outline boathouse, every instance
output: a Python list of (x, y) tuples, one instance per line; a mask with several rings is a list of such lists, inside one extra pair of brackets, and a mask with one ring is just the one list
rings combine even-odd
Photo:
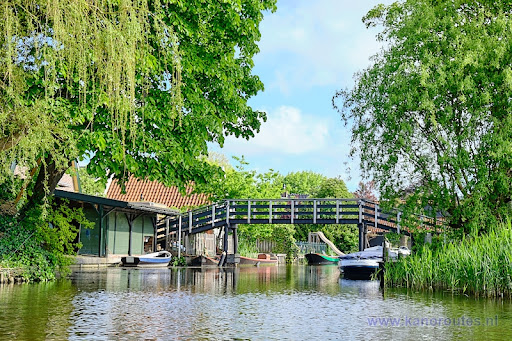
[[(143, 181), (130, 177), (125, 186), (126, 192), (122, 193), (121, 188), (117, 182), (112, 182), (107, 186), (106, 197), (101, 197), (78, 193), (78, 186), (73, 186), (70, 181), (69, 186), (59, 186), (53, 195), (59, 200), (68, 200), (70, 207), (81, 207), (89, 220), (95, 223), (95, 227), (91, 229), (80, 229), (79, 238), (82, 245), (77, 255), (110, 258), (115, 262), (120, 256), (145, 254), (167, 248), (161, 237), (165, 234), (165, 220), (174, 218), (179, 214), (179, 210), (198, 206), (208, 202), (206, 196), (201, 194), (190, 194), (192, 189), (188, 189), (188, 195), (182, 195), (177, 187), (167, 187), (155, 181)], [(189, 250), (193, 251), (195, 244), (194, 240), (186, 240), (190, 243)]]
[(89, 221), (95, 222), (95, 227), (91, 229), (80, 229), (78, 238), (82, 245), (77, 255), (106, 257), (115, 256), (135, 255), (153, 252), (166, 246), (157, 244), (158, 225), (161, 220), (174, 217), (178, 214), (178, 210), (168, 208), (148, 202), (130, 202), (60, 190), (56, 190), (53, 195), (59, 200), (66, 199), (71, 207), (81, 207)]

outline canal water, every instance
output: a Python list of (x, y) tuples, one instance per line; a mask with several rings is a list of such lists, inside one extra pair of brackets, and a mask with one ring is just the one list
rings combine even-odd
[(110, 268), (76, 272), (68, 279), (48, 283), (0, 286), (0, 340), (429, 340), (512, 340), (512, 303), (508, 300), (484, 300), (444, 293), (432, 294), (408, 292), (404, 290), (381, 290), (377, 281), (355, 281), (342, 279), (336, 266), (296, 266), (252, 267), (232, 269), (206, 268), (154, 269), (136, 269)]

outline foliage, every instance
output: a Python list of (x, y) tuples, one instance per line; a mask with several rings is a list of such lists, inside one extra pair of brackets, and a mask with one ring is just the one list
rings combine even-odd
[(373, 181), (369, 181), (365, 182), (361, 181), (360, 183), (359, 181), (358, 187), (354, 193), (354, 197), (356, 198), (367, 199), (371, 201), (376, 202), (378, 201), (377, 197), (375, 193), (375, 182)]
[[(225, 1), (181, 0), (70, 1), (66, 0), (5, 0), (0, 7), (0, 32), (2, 48), (0, 52), (0, 186), (10, 183), (9, 194), (20, 193), (11, 166), (14, 161), (30, 183), (23, 195), (28, 199), (16, 206), (10, 194), (10, 207), (20, 208), (20, 218), (25, 229), (18, 235), (24, 238), (38, 238), (29, 245), (11, 244), (13, 248), (21, 247), (14, 262), (33, 261), (34, 269), (52, 269), (64, 264), (60, 247), (54, 243), (71, 237), (64, 229), (55, 234), (48, 228), (49, 221), (40, 205), (48, 202), (48, 197), (70, 164), (70, 160), (89, 158), (87, 171), (92, 177), (105, 179), (111, 176), (124, 182), (130, 175), (184, 188), (191, 180), (200, 184), (221, 173), (220, 168), (206, 161), (207, 141), (223, 144), (226, 134), (250, 139), (266, 118), (264, 113), (252, 109), (246, 101), (263, 89), (263, 83), (252, 72), (254, 55), (258, 52), (257, 42), (260, 38), (259, 26), (265, 10), (274, 10), (276, 0), (229, 0)], [(9, 234), (10, 242), (17, 243), (17, 234)], [(33, 277), (50, 278), (49, 274), (45, 272)], [(40, 229), (50, 233), (51, 238), (41, 235)]]
[(328, 178), (321, 182), (319, 189), (314, 193), (314, 197), (319, 198), (352, 198), (353, 196), (348, 190), (344, 181), (339, 177), (334, 178)]
[(87, 168), (79, 168), (78, 171), (81, 189), (82, 193), (101, 197), (105, 196), (106, 185), (107, 181), (105, 178), (96, 178), (92, 176), (87, 172)]
[(391, 232), (389, 232), (385, 234), (385, 236), (386, 240), (394, 247), (399, 247), (399, 246), (401, 235), (397, 233)]
[[(196, 187), (198, 192), (209, 193), (212, 199), (217, 201), (222, 199), (235, 198), (241, 199), (248, 198), (254, 199), (263, 198), (280, 198), (282, 192), (283, 176), (277, 172), (271, 169), (265, 173), (258, 173), (253, 170), (250, 171), (245, 169), (248, 164), (243, 157), (232, 157), (238, 164), (234, 167), (225, 164), (225, 161), (221, 161), (225, 169), (225, 173), (214, 181)], [(216, 163), (224, 158), (219, 156), (215, 156), (210, 159), (211, 162)]]
[(462, 239), (440, 244), (435, 249), (428, 244), (422, 246), (420, 252), (402, 259), (395, 263), (387, 263), (384, 275), (386, 286), (402, 286), (417, 290), (446, 290), (479, 296), (492, 297), (512, 296), (512, 227), (509, 219), (507, 222), (489, 229), (488, 233), (478, 236), (465, 237)]
[(251, 258), (256, 258), (259, 250), (258, 249), (255, 242), (250, 240), (251, 239), (243, 236), (239, 237), (238, 251), (241, 256), (243, 256)]
[(72, 255), (81, 245), (76, 242), (79, 223), (84, 228), (91, 228), (95, 225), (87, 220), (81, 208), (72, 209), (66, 201), (59, 205), (51, 205), (45, 215), (42, 211), (47, 209), (40, 206), (31, 210), (22, 221), (17, 217), (4, 215), (0, 216), (0, 266), (10, 268), (21, 268), (23, 272), (23, 277), (28, 280), (38, 280), (42, 281), (54, 279), (57, 270), (63, 273), (67, 272), (67, 267), (73, 260), (66, 255)]
[(286, 186), (286, 192), (293, 194), (301, 194), (305, 195), (314, 196), (318, 191), (322, 183), (326, 178), (324, 175), (310, 171), (300, 171), (296, 172), (292, 172), (288, 174), (284, 177), (284, 183)]
[(107, 174), (124, 181), (130, 174), (183, 188), (190, 180), (202, 183), (221, 171), (199, 156), (207, 154), (207, 142), (223, 143), (225, 134), (251, 138), (265, 119), (264, 113), (252, 109), (247, 103), (248, 99), (264, 88), (259, 78), (252, 74), (253, 56), (258, 52), (259, 24), (263, 17), (263, 11), (275, 9), (275, 0), (183, 1), (78, 1), (61, 0), (51, 1), (8, 0), (0, 7), (0, 30), (5, 48), (0, 52), (0, 161), (0, 184), (10, 173), (8, 167), (14, 159), (21, 167), (50, 167), (52, 171), (40, 172), (32, 197), (39, 203), (42, 191), (51, 192), (55, 183), (69, 165), (69, 159), (89, 158), (88, 173), (95, 177), (107, 178)]
[(352, 123), (353, 151), (361, 156), (361, 169), (367, 177), (375, 180), (382, 197), (392, 202), (399, 197), (406, 201), (406, 210), (414, 211), (429, 206), (436, 212), (444, 212), (452, 226), (477, 231), (494, 224), (511, 212), (512, 185), (511, 176), (512, 117), (510, 113), (512, 92), (511, 14), (512, 4), (506, 2), (444, 1), (408, 0), (386, 6), (380, 5), (371, 10), (363, 20), (369, 28), (380, 24), (384, 29), (377, 37), (385, 43), (385, 48), (373, 58), (373, 64), (355, 76), (355, 85), (351, 90), (339, 91), (333, 101), (346, 123)]
[(288, 224), (276, 224), (273, 228), (272, 235), (272, 239), (276, 244), (272, 251), (275, 253), (285, 253), (287, 262), (291, 262), (294, 258), (295, 254), (297, 253), (298, 249), (295, 243), (294, 233), (295, 229), (294, 225)]
[(171, 264), (173, 267), (182, 266), (186, 266), (186, 258), (183, 256), (179, 256), (181, 257), (172, 257)]

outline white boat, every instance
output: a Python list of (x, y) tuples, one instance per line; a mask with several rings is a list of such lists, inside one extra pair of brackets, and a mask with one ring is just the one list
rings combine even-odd
[[(379, 264), (383, 262), (383, 246), (373, 246), (375, 247), (368, 248), (363, 251), (352, 253), (339, 257), (339, 268), (344, 274), (344, 278), (355, 279), (369, 279), (379, 268)], [(388, 257), (392, 262), (400, 257), (410, 256), (411, 252), (405, 245), (398, 248), (388, 248)]]
[(168, 266), (172, 256), (170, 252), (166, 251), (161, 251), (139, 256), (130, 256), (122, 257), (121, 260), (123, 266), (151, 267), (164, 267)]
[(368, 248), (363, 251), (348, 254), (339, 257), (339, 268), (343, 273), (345, 278), (354, 279), (368, 279), (378, 270), (379, 266), (383, 259), (383, 246), (376, 246), (374, 247)]

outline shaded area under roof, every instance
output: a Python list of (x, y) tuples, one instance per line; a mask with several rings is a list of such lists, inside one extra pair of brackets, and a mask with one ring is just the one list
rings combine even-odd
[(100, 197), (79, 193), (77, 193), (59, 190), (54, 190), (54, 196), (58, 198), (71, 200), (77, 202), (86, 203), (96, 205), (101, 205), (109, 207), (118, 211), (123, 211), (129, 213), (137, 212), (142, 213), (154, 213), (169, 216), (175, 216), (179, 214), (179, 211), (174, 209), (160, 207), (142, 203), (136, 203)]

